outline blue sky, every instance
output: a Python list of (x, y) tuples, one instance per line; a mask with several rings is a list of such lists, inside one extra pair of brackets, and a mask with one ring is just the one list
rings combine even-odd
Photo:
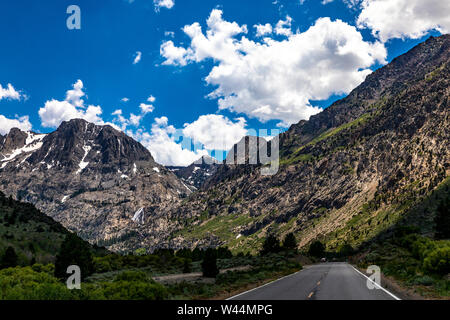
[[(152, 0), (117, 0), (103, 1), (75, 0), (33, 1), (18, 0), (0, 2), (0, 27), (2, 31), (2, 49), (0, 53), (0, 134), (6, 134), (12, 125), (39, 132), (51, 132), (58, 123), (78, 114), (100, 124), (112, 123), (142, 142), (160, 163), (167, 164), (184, 164), (216, 147), (220, 138), (238, 139), (249, 129), (286, 129), (289, 125), (318, 112), (346, 94), (364, 79), (367, 73), (378, 68), (430, 36), (448, 32), (449, 6), (432, 0), (430, 5), (444, 6), (439, 10), (434, 10), (429, 22), (420, 20), (412, 14), (394, 18), (396, 7), (380, 8), (375, 6), (379, 0), (337, 0), (331, 1), (301, 0), (175, 0), (172, 7), (167, 0), (160, 6)], [(81, 11), (81, 30), (69, 30), (66, 26), (67, 6), (77, 4)], [(183, 150), (173, 139), (174, 129), (180, 129), (197, 142), (197, 150)], [(329, 46), (341, 45), (342, 41), (350, 43), (345, 49), (355, 52), (335, 58), (336, 52), (329, 52)], [(181, 29), (199, 22), (202, 32), (190, 37)], [(207, 28), (206, 20), (214, 15), (211, 29), (216, 28), (216, 39), (205, 37)], [(257, 37), (255, 26), (270, 24), (271, 32)], [(337, 76), (329, 78), (324, 71), (329, 65), (336, 66)], [(78, 85), (71, 98), (67, 93), (79, 79)], [(398, 3), (399, 13), (406, 0), (391, 0)], [(406, 2), (412, 7), (421, 5), (419, 0)], [(241, 28), (242, 32), (230, 35), (231, 28)], [(383, 22), (390, 19), (399, 20), (397, 25)], [(327, 45), (337, 38), (342, 38), (338, 44)], [(218, 95), (206, 97), (219, 87)], [(173, 50), (162, 50), (170, 42)], [(278, 55), (277, 48), (285, 48), (285, 52)], [(316, 33), (306, 33), (314, 25)], [(219, 75), (211, 76), (215, 66)], [(69, 108), (71, 112), (62, 112), (59, 108)], [(241, 38), (252, 42), (250, 48)], [(271, 61), (266, 66), (264, 59)], [(229, 48), (232, 54), (225, 54)]]

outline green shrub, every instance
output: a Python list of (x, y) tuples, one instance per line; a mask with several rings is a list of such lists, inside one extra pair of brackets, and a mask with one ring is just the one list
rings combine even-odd
[[(149, 279), (146, 273), (137, 271), (125, 271), (116, 276), (116, 279), (115, 277), (114, 282), (127, 281), (135, 281), (139, 282), (140, 281), (145, 282), (149, 281)], [(152, 282), (154, 281), (152, 280), (151, 280)]]
[(86, 288), (88, 298), (94, 297), (98, 300), (104, 299), (111, 300), (163, 300), (167, 298), (168, 294), (167, 289), (163, 286), (157, 283), (148, 281), (147, 282), (133, 281), (116, 281), (112, 282), (107, 282), (101, 283), (95, 290), (90, 287)]
[(22, 268), (17, 267), (15, 268), (9, 268), (0, 271), (0, 300), (68, 300), (74, 298), (70, 290), (69, 290), (53, 276), (46, 272), (38, 272), (29, 267)]
[(433, 285), (434, 281), (435, 280), (431, 277), (427, 275), (419, 277), (418, 277), (415, 279), (414, 279), (413, 283), (419, 285), (429, 286)]
[(437, 248), (433, 250), (427, 254), (423, 261), (423, 268), (428, 271), (431, 272), (443, 275), (450, 273), (450, 247), (443, 247), (441, 248)]

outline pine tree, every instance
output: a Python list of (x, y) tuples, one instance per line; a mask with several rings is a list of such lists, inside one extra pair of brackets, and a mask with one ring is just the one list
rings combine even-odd
[(269, 235), (265, 240), (261, 251), (261, 255), (265, 255), (271, 253), (276, 253), (280, 251), (281, 249), (279, 241), (276, 236), (272, 235)]
[(284, 240), (283, 244), (283, 248), (289, 250), (295, 250), (297, 247), (297, 242), (295, 237), (293, 233), (288, 233), (290, 234), (287, 234)]
[(191, 268), (191, 260), (189, 259), (184, 259), (183, 268), (183, 273), (191, 273), (192, 269)]
[(68, 276), (66, 272), (69, 265), (76, 265), (80, 267), (81, 271), (81, 275), (82, 279), (83, 279), (92, 274), (94, 270), (93, 261), (91, 250), (89, 244), (81, 239), (75, 234), (71, 233), (72, 234), (67, 235), (61, 246), (61, 249), (56, 257), (55, 266), (55, 276), (62, 279)]
[(0, 266), (1, 268), (5, 268), (16, 267), (18, 263), (17, 264), (18, 257), (13, 247), (8, 247), (5, 252), (0, 262)]
[(314, 257), (322, 257), (325, 252), (325, 247), (320, 241), (316, 241), (311, 244), (309, 249), (308, 254)]
[(439, 205), (437, 209), (436, 219), (435, 217), (436, 232), (435, 237), (438, 239), (450, 239), (450, 198), (445, 198), (447, 199), (442, 200)]
[(202, 264), (202, 269), (204, 278), (205, 277), (209, 277), (214, 278), (219, 274), (219, 270), (217, 266), (217, 251), (214, 249), (210, 248), (206, 250)]

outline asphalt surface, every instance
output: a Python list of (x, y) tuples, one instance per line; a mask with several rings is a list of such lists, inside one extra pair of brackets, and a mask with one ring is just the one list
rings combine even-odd
[(309, 266), (298, 272), (268, 284), (233, 297), (229, 300), (395, 300), (395, 298), (385, 291), (381, 289), (368, 289), (367, 284), (367, 279), (350, 265), (346, 263), (323, 263)]

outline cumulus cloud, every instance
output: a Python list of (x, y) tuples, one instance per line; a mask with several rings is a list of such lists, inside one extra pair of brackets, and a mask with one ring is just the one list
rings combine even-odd
[(126, 97), (125, 97), (120, 100), (123, 102), (128, 102), (130, 99)]
[(184, 126), (183, 135), (190, 138), (195, 142), (201, 143), (207, 150), (229, 150), (233, 145), (241, 140), (247, 134), (246, 121), (244, 118), (237, 118), (234, 122), (221, 115), (210, 114), (201, 116), (195, 121)]
[(168, 118), (166, 117), (155, 118), (150, 133), (140, 129), (135, 132), (128, 131), (127, 133), (134, 138), (142, 143), (152, 154), (156, 162), (164, 165), (183, 166), (189, 165), (204, 155), (208, 155), (206, 150), (192, 151), (190, 142), (188, 145), (183, 145), (183, 143), (179, 143), (181, 139), (181, 132), (171, 125), (168, 124)]
[(29, 120), (29, 116), (24, 116), (14, 119), (9, 119), (2, 115), (0, 115), (0, 134), (4, 135), (8, 133), (13, 128), (18, 128), (24, 131), (28, 131), (31, 130), (32, 126)]
[(272, 25), (268, 23), (267, 23), (264, 25), (261, 24), (253, 26), (256, 28), (256, 35), (257, 37), (261, 37), (267, 35), (267, 34), (271, 34), (273, 31)]
[(176, 65), (185, 66), (191, 58), (192, 50), (190, 49), (187, 50), (181, 47), (175, 47), (174, 42), (172, 41), (167, 41), (162, 44), (160, 48), (160, 52), (161, 56), (165, 57), (167, 59), (161, 64), (166, 65)]
[(359, 27), (364, 28), (370, 28), (373, 35), (384, 41), (394, 38), (411, 38), (416, 39), (422, 37), (429, 31), (435, 29), (442, 33), (446, 33), (450, 32), (450, 1), (430, 0), (426, 1), (420, 0), (364, 0), (361, 5), (362, 9), (357, 21)]
[(142, 52), (138, 51), (135, 53), (135, 57), (133, 63), (134, 64), (136, 64), (140, 62), (142, 57)]
[(120, 109), (115, 110), (112, 114), (115, 118), (111, 121), (124, 132), (130, 124), (131, 125), (137, 127), (139, 126), (146, 115), (154, 111), (154, 106), (148, 104), (142, 103), (139, 105), (140, 113), (141, 114), (137, 114), (131, 113), (130, 114), (129, 118), (125, 118), (123, 115), (123, 111)]
[[(43, 127), (48, 127), (57, 128), (62, 122), (77, 118), (81, 118), (93, 123), (100, 125), (112, 125), (116, 130), (121, 130), (141, 143), (150, 150), (156, 161), (164, 165), (188, 165), (195, 161), (202, 156), (207, 154), (207, 150), (203, 149), (192, 151), (192, 143), (191, 139), (183, 139), (182, 129), (176, 129), (168, 123), (167, 117), (156, 118), (149, 131), (140, 126), (142, 121), (147, 114), (154, 111), (154, 107), (152, 104), (140, 103), (139, 108), (140, 114), (131, 113), (128, 118), (124, 116), (122, 109), (117, 109), (111, 114), (113, 118), (112, 122), (106, 122), (101, 118), (102, 110), (100, 106), (86, 106), (81, 97), (85, 96), (82, 81), (79, 80), (74, 84), (72, 89), (67, 91), (65, 101), (60, 101), (53, 99), (46, 102), (44, 107), (39, 110), (39, 114)], [(24, 130), (31, 130), (31, 125), (27, 116), (15, 119), (8, 119), (0, 114), (0, 133), (5, 134), (13, 127), (18, 127)], [(151, 96), (146, 100), (151, 101), (157, 101), (155, 97)]]
[(77, 80), (77, 82), (73, 85), (73, 89), (67, 91), (66, 96), (66, 101), (70, 101), (73, 105), (77, 107), (81, 107), (84, 105), (84, 101), (80, 98), (86, 94), (83, 91), (83, 83), (81, 80)]
[(73, 89), (67, 91), (65, 100), (61, 101), (54, 99), (50, 100), (45, 103), (44, 107), (40, 108), (38, 113), (43, 127), (55, 128), (59, 126), (62, 122), (77, 118), (85, 119), (87, 121), (98, 124), (104, 124), (103, 120), (100, 117), (102, 110), (100, 106), (89, 105), (86, 107), (83, 100), (80, 98), (85, 95), (83, 91), (83, 84), (81, 80), (79, 80), (73, 85)]
[(154, 0), (155, 10), (158, 11), (162, 8), (170, 9), (174, 7), (175, 3), (175, 1), (173, 0)]
[(275, 27), (275, 32), (277, 35), (281, 35), (288, 36), (292, 35), (291, 24), (292, 26), (292, 19), (289, 15), (288, 17), (287, 15), (286, 20), (279, 20)]
[(150, 113), (154, 111), (154, 106), (152, 105), (147, 104), (143, 103), (141, 103), (139, 107), (141, 111), (142, 114), (145, 114)]
[(4, 99), (15, 100), (20, 100), (22, 96), (21, 95), (9, 82), (5, 88), (4, 89), (0, 83), (0, 100)]
[(290, 33), (292, 20), (288, 17), (275, 25), (275, 32), (287, 37), (280, 41), (267, 36), (257, 42), (246, 38), (247, 26), (223, 20), (221, 10), (214, 9), (207, 21), (207, 28), (205, 34), (198, 22), (185, 26), (182, 31), (190, 38), (190, 44), (187, 48), (175, 46), (172, 40), (161, 44), (161, 55), (165, 58), (164, 65), (184, 66), (189, 63), (200, 62), (210, 59), (216, 63), (206, 78), (206, 83), (215, 87), (214, 91), (209, 94), (209, 98), (218, 99), (219, 108), (245, 114), (263, 121), (274, 120), (281, 120), (284, 127), (322, 111), (317, 107), (311, 105), (310, 100), (324, 100), (335, 94), (345, 94), (360, 84), (371, 71), (370, 67), (377, 62), (384, 63), (387, 54), (384, 45), (379, 42), (366, 42), (357, 28), (339, 20), (333, 21), (329, 18), (320, 18), (305, 32)]

